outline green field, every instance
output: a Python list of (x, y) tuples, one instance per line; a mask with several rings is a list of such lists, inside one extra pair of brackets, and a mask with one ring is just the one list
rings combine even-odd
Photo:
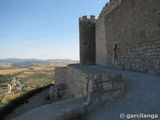
[[(47, 62), (49, 63), (44, 62), (46, 63), (29, 63), (29, 65), (25, 64), (25, 66), (23, 65), (13, 65), (10, 63), (0, 63), (0, 107), (1, 107), (7, 104), (9, 101), (14, 99), (18, 97), (31, 90), (36, 89), (41, 87), (46, 86), (54, 82), (54, 71), (55, 67), (60, 66), (66, 66), (68, 63), (59, 62), (55, 63)], [(15, 86), (12, 88), (12, 92), (9, 94), (7, 93), (8, 89), (8, 84), (10, 84), (12, 80), (13, 82), (14, 76), (18, 82), (24, 86), (20, 89), (18, 89), (18, 86), (19, 84)]]

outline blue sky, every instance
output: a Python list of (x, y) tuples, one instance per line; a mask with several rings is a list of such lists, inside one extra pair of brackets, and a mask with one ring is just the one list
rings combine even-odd
[(0, 0), (0, 59), (7, 58), (26, 58), (49, 59), (53, 59), (57, 58), (64, 59), (70, 59), (79, 60), (79, 36), (78, 19), (80, 16), (93, 14), (97, 17), (105, 4), (109, 0)]

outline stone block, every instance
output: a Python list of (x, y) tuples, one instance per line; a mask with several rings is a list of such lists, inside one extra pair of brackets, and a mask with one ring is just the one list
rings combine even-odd
[(65, 83), (66, 75), (67, 68), (65, 67), (56, 67), (55, 70), (54, 83), (56, 85)]
[(123, 78), (122, 74), (118, 74), (115, 76), (115, 80), (123, 80)]
[(113, 84), (113, 89), (125, 89), (125, 82), (123, 81), (114, 81)]
[(57, 84), (59, 85), (51, 86), (49, 90), (50, 101), (53, 102), (54, 102), (64, 97), (65, 95), (65, 91), (66, 85), (64, 84)]
[(117, 91), (113, 92), (112, 96), (115, 97), (122, 96), (120, 95), (124, 92), (120, 90), (115, 90)]
[(110, 94), (106, 92), (107, 93), (104, 93), (101, 97), (101, 101), (109, 101), (107, 100), (111, 99), (111, 95)]
[(97, 86), (98, 90), (101, 90), (99, 91), (103, 90), (103, 86), (102, 82), (98, 83)]
[(110, 81), (109, 76), (108, 74), (102, 74), (102, 82), (105, 81)]
[(122, 80), (122, 74), (111, 74), (110, 73), (109, 78), (111, 81), (118, 80)]
[(105, 82), (101, 83), (103, 84), (103, 89), (104, 91), (109, 90), (113, 89), (112, 88), (112, 82)]
[(119, 80), (123, 80), (123, 78), (122, 74), (102, 74), (102, 81), (112, 81)]

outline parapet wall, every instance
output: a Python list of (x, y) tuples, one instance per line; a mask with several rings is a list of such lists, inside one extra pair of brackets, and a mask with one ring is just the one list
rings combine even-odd
[(65, 84), (66, 76), (66, 72), (67, 68), (65, 67), (57, 67), (56, 66), (55, 71), (54, 80), (55, 78), (54, 84), (57, 84), (55, 85), (60, 84)]
[[(74, 65), (70, 65), (66, 68), (62, 68), (55, 72), (57, 73), (54, 73), (61, 76), (57, 77), (55, 75), (55, 80), (56, 86), (61, 83), (66, 85), (66, 96), (69, 98), (77, 98), (86, 97), (88, 100), (88, 102), (93, 102), (95, 103), (101, 101), (105, 101), (112, 96), (119, 96), (124, 92), (125, 86), (124, 80), (122, 74), (116, 73), (109, 73), (104, 71), (101, 67), (95, 66), (88, 66)], [(64, 74), (62, 72), (66, 73), (65, 76), (60, 74)]]
[(130, 70), (140, 72), (152, 72), (159, 74), (160, 72), (160, 0), (120, 0), (122, 1), (116, 0), (112, 1), (106, 5), (102, 11), (96, 23), (96, 63), (99, 65), (112, 67), (126, 70)]

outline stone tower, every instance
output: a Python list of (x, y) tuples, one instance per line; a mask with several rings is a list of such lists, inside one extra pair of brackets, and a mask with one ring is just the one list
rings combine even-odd
[(95, 44), (95, 25), (96, 21), (95, 16), (91, 15), (90, 18), (87, 18), (87, 16), (80, 17), (79, 20), (79, 32), (80, 36), (79, 34), (80, 38), (80, 64), (83, 65), (94, 65), (95, 63), (96, 56), (95, 53), (96, 55)]

